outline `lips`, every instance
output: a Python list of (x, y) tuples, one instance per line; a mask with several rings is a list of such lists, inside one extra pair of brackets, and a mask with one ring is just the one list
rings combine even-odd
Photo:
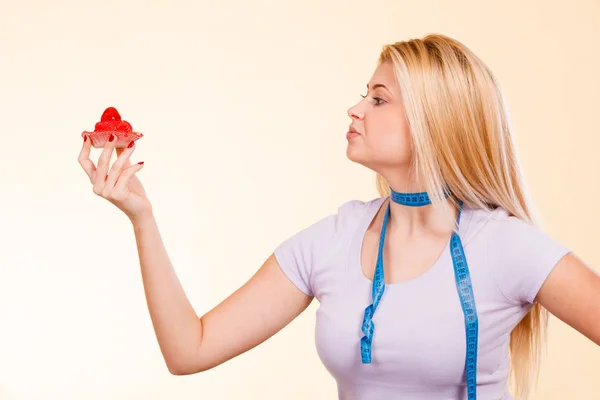
[(353, 126), (349, 126), (349, 129), (346, 135), (347, 140), (349, 140), (358, 136), (360, 136), (360, 134)]

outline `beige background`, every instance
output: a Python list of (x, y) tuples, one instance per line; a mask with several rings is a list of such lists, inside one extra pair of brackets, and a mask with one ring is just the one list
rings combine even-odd
[[(597, 0), (520, 2), (436, 1), (209, 1), (2, 1), (0, 5), (0, 106), (2, 150), (0, 164), (0, 400), (74, 399), (335, 399), (335, 383), (322, 366), (314, 349), (313, 324), (317, 302), (291, 325), (262, 346), (207, 373), (185, 377), (170, 376), (162, 360), (146, 310), (131, 227), (125, 217), (109, 203), (95, 196), (76, 160), (81, 144), (80, 131), (92, 128), (105, 108), (112, 105), (145, 136), (139, 143), (133, 159), (147, 162), (140, 175), (149, 192), (170, 256), (197, 312), (204, 313), (244, 282), (283, 239), (330, 213), (348, 199), (370, 199), (376, 196), (373, 173), (345, 159), (346, 109), (363, 95), (382, 44), (437, 32), (453, 36), (474, 50), (494, 70), (505, 90), (528, 184), (547, 232), (572, 248), (596, 270), (600, 267), (598, 234), (600, 183), (598, 112), (600, 108), (600, 5)], [(600, 348), (561, 322), (552, 320), (548, 353), (536, 399), (600, 399)]]

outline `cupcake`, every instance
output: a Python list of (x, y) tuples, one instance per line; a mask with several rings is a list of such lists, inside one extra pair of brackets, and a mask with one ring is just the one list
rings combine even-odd
[(121, 119), (119, 112), (113, 107), (109, 107), (102, 114), (100, 122), (96, 123), (94, 131), (90, 132), (86, 131), (82, 132), (82, 138), (86, 135), (90, 138), (93, 147), (98, 148), (103, 148), (112, 134), (116, 135), (116, 148), (125, 148), (130, 142), (135, 141), (143, 137), (143, 133), (134, 132), (130, 123)]

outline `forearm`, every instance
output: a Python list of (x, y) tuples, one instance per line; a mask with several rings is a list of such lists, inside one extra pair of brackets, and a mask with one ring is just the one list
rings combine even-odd
[(142, 278), (147, 304), (154, 329), (161, 351), (170, 372), (176, 374), (185, 374), (193, 360), (197, 355), (202, 336), (202, 325), (187, 297), (173, 268), (161, 238), (157, 224), (153, 214), (132, 221), (134, 229), (140, 263)]

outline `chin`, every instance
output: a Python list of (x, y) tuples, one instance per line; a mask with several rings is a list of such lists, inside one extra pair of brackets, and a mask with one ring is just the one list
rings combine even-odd
[(391, 156), (391, 160), (387, 159), (380, 159), (369, 154), (361, 151), (357, 148), (352, 148), (352, 146), (348, 146), (346, 153), (347, 158), (354, 163), (361, 165), (381, 175), (385, 171), (395, 171), (402, 170), (409, 167), (410, 165), (408, 161), (403, 161), (399, 162)]
[(369, 159), (357, 149), (352, 149), (350, 145), (347, 149), (346, 154), (347, 158), (351, 161), (369, 168)]
[(361, 156), (360, 158), (358, 153), (359, 153), (356, 148), (354, 148), (350, 145), (348, 145), (346, 151), (346, 155), (347, 157), (350, 161), (360, 163), (360, 162)]

